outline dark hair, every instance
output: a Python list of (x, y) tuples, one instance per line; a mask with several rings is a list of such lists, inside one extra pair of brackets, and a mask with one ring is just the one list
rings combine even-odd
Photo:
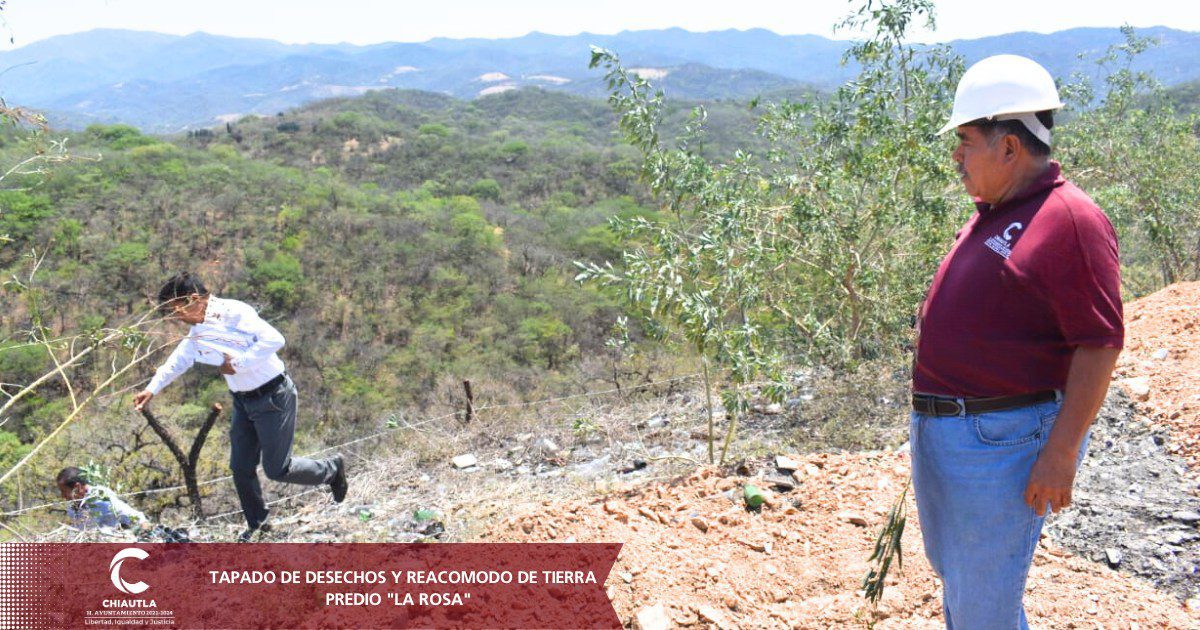
[[(965, 125), (977, 128), (992, 141), (1004, 135), (1015, 135), (1026, 149), (1035, 156), (1046, 157), (1051, 154), (1051, 147), (1040, 140), (1019, 120), (1004, 120), (1002, 121), (982, 118), (970, 122)], [(1053, 128), (1054, 123), (1052, 110), (1044, 110), (1035, 113), (1037, 118), (1048, 130)]]
[(201, 280), (187, 271), (183, 271), (174, 275), (163, 284), (158, 293), (158, 302), (161, 308), (166, 309), (172, 301), (194, 294), (205, 296), (209, 293)]
[(73, 466), (62, 469), (57, 475), (56, 480), (57, 484), (69, 487), (73, 487), (78, 484), (88, 485), (88, 480), (86, 474), (82, 469)]

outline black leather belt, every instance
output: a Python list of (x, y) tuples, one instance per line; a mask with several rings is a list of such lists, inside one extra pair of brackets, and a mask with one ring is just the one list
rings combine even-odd
[(286, 372), (280, 374), (257, 388), (250, 390), (235, 392), (230, 392), (235, 396), (241, 399), (246, 400), (256, 399), (264, 395), (272, 393), (279, 385), (283, 383), (286, 377)]
[(912, 408), (917, 412), (934, 416), (954, 416), (992, 412), (1023, 407), (1059, 399), (1060, 393), (1055, 390), (1046, 390), (1032, 393), (1010, 396), (983, 398), (957, 398), (914, 393), (912, 397)]

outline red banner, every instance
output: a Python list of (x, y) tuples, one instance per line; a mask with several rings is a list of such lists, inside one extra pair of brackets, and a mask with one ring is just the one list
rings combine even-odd
[(615, 628), (621, 626), (603, 587), (622, 545), (618, 543), (582, 544), (64, 544), (0, 544), (0, 627), (41, 628), (120, 626), (178, 628), (364, 627), (381, 628)]

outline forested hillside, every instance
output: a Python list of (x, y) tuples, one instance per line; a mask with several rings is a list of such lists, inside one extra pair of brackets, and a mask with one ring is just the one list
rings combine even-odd
[[(303, 396), (304, 449), (460, 407), (464, 379), (487, 405), (640, 384), (704, 367), (725, 409), (722, 458), (750, 404), (743, 390), (764, 378), (776, 403), (787, 395), (786, 364), (904, 381), (912, 314), (947, 243), (972, 209), (953, 176), (950, 136), (935, 136), (962, 62), (946, 48), (921, 52), (921, 87), (910, 91), (906, 73), (880, 72), (826, 94), (791, 93), (792, 101), (686, 103), (658, 97), (639, 74), (600, 49), (593, 57), (615, 87), (609, 102), (538, 89), (512, 90), (468, 101), (428, 92), (383, 90), (163, 138), (123, 125), (96, 125), (79, 132), (6, 130), (0, 156), (13, 169), (3, 175), (0, 268), (6, 279), (0, 298), (0, 371), (7, 395), (38, 382), (0, 415), (0, 466), (7, 470), (36, 443), (47, 446), (23, 471), (39, 479), (64, 462), (96, 461), (138, 472), (138, 487), (168, 486), (175, 473), (154, 463), (164, 452), (128, 403), (185, 328), (169, 323), (135, 324), (165, 277), (184, 268), (198, 272), (217, 294), (249, 301), (281, 330), (289, 342), (282, 354)], [(1195, 190), (1184, 165), (1196, 163), (1196, 129), (1145, 76), (1118, 71), (1097, 85), (1086, 81), (1063, 86), (1071, 107), (1056, 130), (1056, 158), (1108, 213), (1121, 238), (1126, 295), (1134, 297), (1197, 274)], [(211, 403), (227, 400), (224, 383), (202, 367), (154, 403), (184, 432), (198, 427)], [(1149, 44), (1127, 30), (1127, 43), (1109, 51), (1109, 62), (1129, 61)], [(210, 477), (225, 474), (217, 447), (205, 458)], [(909, 62), (870, 57), (880, 67)], [(56, 375), (56, 361), (79, 361)]]
[[(0, 330), (25, 331), (38, 320), (49, 334), (114, 327), (149, 306), (162, 279), (181, 268), (197, 270), (216, 293), (252, 303), (287, 336), (283, 357), (303, 390), (305, 420), (327, 433), (346, 434), (398, 411), (415, 410), (459, 392), (461, 379), (471, 379), (487, 396), (515, 398), (573, 383), (636, 377), (615, 374), (606, 344), (620, 311), (610, 297), (574, 282), (571, 260), (617, 260), (624, 245), (606, 224), (611, 217), (654, 216), (637, 182), (637, 155), (616, 136), (613, 114), (603, 102), (535, 90), (511, 92), (469, 102), (428, 93), (391, 91), (322, 103), (269, 118), (250, 117), (218, 129), (169, 138), (147, 136), (128, 126), (95, 126), (66, 138), (73, 159), (0, 192), (0, 232), (12, 239), (0, 252), (5, 277), (23, 278), (3, 292)], [(53, 383), (18, 404), (4, 428), (28, 444), (60, 421), (71, 407), (66, 384)], [(197, 369), (169, 392), (161, 406), (187, 402), (181, 423), (199, 422), (203, 406), (225, 398), (223, 383), (209, 370)], [(0, 352), (4, 382), (26, 383), (54, 367), (42, 346), (25, 345)], [(750, 136), (754, 119), (744, 105), (716, 105), (712, 153)], [(124, 407), (103, 408), (88, 423), (129, 427), (139, 424)], [(164, 350), (120, 384), (132, 388), (147, 378)], [(12, 160), (31, 149), (15, 132), (2, 148)], [(95, 386), (107, 373), (108, 365), (98, 360), (78, 387)], [(166, 343), (186, 329), (164, 322), (151, 333)], [(6, 467), (22, 449), (16, 447), (2, 457)], [(44, 255), (31, 283), (24, 279)], [(17, 346), (28, 339), (13, 337), (3, 343)]]

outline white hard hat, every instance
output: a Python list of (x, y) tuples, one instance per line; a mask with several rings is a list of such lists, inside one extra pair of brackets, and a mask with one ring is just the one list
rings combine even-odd
[(1053, 79), (1047, 70), (1035, 61), (1018, 55), (1003, 54), (988, 57), (974, 64), (964, 73), (957, 87), (953, 109), (949, 121), (937, 134), (942, 134), (963, 124), (982, 118), (1000, 120), (1020, 120), (1032, 133), (1046, 144), (1050, 145), (1050, 131), (1033, 115), (1039, 111), (1059, 109), (1064, 106), (1060, 99)]

